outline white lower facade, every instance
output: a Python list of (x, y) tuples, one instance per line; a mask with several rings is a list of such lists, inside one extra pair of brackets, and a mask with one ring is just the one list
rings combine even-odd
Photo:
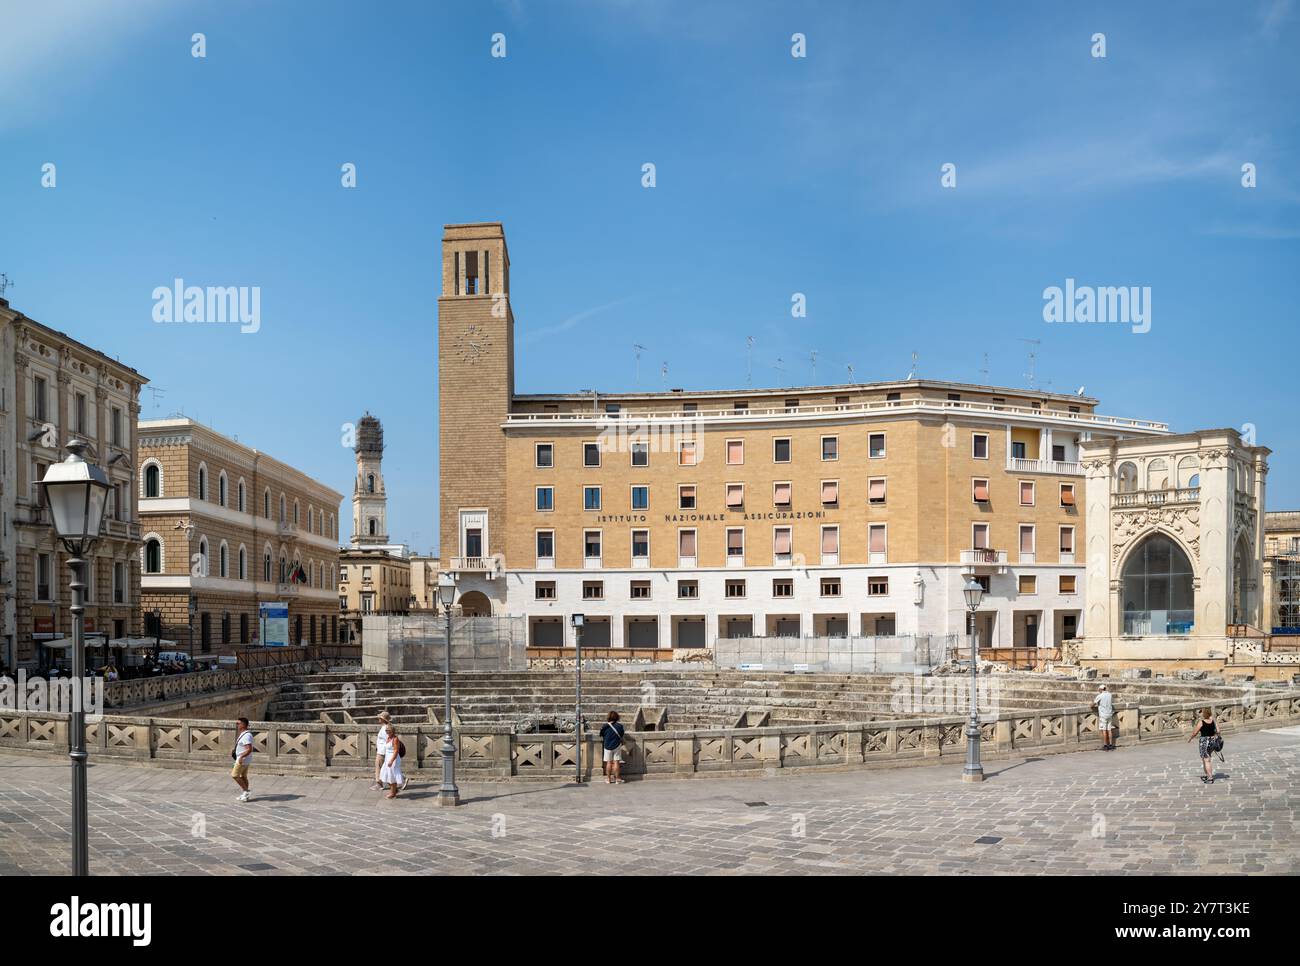
[[(694, 569), (548, 569), (508, 570), (496, 576), (467, 573), (458, 574), (458, 596), (483, 594), (490, 601), (492, 614), (527, 617), (529, 646), (574, 646), (573, 614), (584, 614), (583, 646), (683, 648), (711, 648), (719, 638), (758, 636), (966, 635), (967, 612), (962, 592), (970, 569), (958, 564), (914, 564)], [(976, 615), (980, 647), (1052, 647), (1083, 634), (1084, 566), (1014, 564), (989, 569), (989, 588)], [(1033, 593), (1020, 593), (1021, 576), (1035, 576)], [(838, 580), (838, 595), (823, 595), (824, 582)], [(789, 594), (775, 595), (774, 581), (788, 582)], [(680, 597), (682, 583), (693, 584), (694, 596)], [(1073, 578), (1074, 591), (1063, 592), (1061, 577)], [(633, 596), (633, 584), (648, 589), (649, 597)], [(538, 583), (544, 588), (555, 596), (538, 599)]]

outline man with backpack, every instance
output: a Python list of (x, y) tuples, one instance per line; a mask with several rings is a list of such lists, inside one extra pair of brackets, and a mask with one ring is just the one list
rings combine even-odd
[(246, 802), (251, 801), (251, 795), (249, 790), (248, 769), (253, 749), (253, 737), (247, 718), (241, 717), (236, 720), (237, 739), (232, 754), (235, 763), (230, 775), (241, 789), (241, 795), (236, 799), (240, 802)]
[(610, 711), (606, 722), (602, 727), (600, 733), (603, 746), (603, 767), (607, 783), (625, 783), (621, 776), (622, 751), (625, 729), (619, 722), (619, 715), (617, 711)]

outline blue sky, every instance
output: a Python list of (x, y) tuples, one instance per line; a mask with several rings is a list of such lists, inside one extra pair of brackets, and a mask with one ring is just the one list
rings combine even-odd
[[(1026, 385), (1028, 339), (1039, 339), (1036, 373), (1043, 388), (1099, 396), (1102, 412), (1169, 421), (1177, 431), (1249, 424), (1273, 453), (1269, 508), (1300, 507), (1296, 282), (1300, 275), (1300, 14), (1293, 0), (1231, 3), (811, 3), (603, 0), (492, 3), (84, 2), (0, 7), (0, 262), (14, 307), (134, 365), (166, 393), (142, 398), (145, 417), (182, 411), (321, 478), (350, 497), (353, 462), (340, 428), (368, 409), (385, 421), (391, 534), (423, 551), (435, 547), (437, 441), (434, 339), (441, 224), (501, 219), (510, 241), (520, 392), (565, 390), (634, 388), (634, 343), (643, 343), (642, 388), (743, 386), (746, 336), (754, 336), (754, 385), (807, 384), (816, 349), (818, 382), (903, 378), (915, 350), (923, 377), (982, 381)], [(261, 329), (154, 324), (151, 291), (178, 276), (190, 284), (261, 287)], [(1042, 291), (1069, 278), (1085, 286), (1150, 286), (1152, 329), (1044, 323)], [(807, 318), (790, 318), (792, 293), (807, 295)], [(340, 187), (343, 163), (357, 165), (358, 188)], [(792, 33), (807, 35), (807, 57), (790, 57)], [(1242, 188), (1242, 163), (1257, 165), (1257, 188)], [(942, 164), (956, 164), (957, 187), (940, 187)], [(206, 34), (207, 57), (191, 57), (192, 33)], [(493, 33), (506, 34), (506, 58), (490, 57)], [(1106, 58), (1090, 56), (1094, 32), (1106, 34)], [(645, 162), (656, 164), (657, 187), (640, 185)], [(57, 187), (40, 186), (45, 163), (56, 164)]]

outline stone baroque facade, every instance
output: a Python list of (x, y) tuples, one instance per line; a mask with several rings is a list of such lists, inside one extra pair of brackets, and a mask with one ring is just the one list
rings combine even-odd
[[(138, 449), (140, 514), (142, 527), (142, 612), (147, 635), (159, 633), (152, 612), (161, 611), (161, 635), (192, 651), (197, 656), (231, 654), (237, 648), (260, 643), (259, 608), (260, 603), (283, 602), (289, 606), (290, 643), (324, 643), (338, 640), (338, 516), (342, 495), (290, 466), (184, 417), (140, 421)], [(190, 625), (190, 599), (194, 600), (192, 633)]]
[(65, 458), (64, 445), (75, 436), (90, 443), (90, 458), (106, 471), (112, 486), (101, 535), (90, 556), (86, 610), (86, 633), (122, 639), (139, 631), (135, 610), (139, 597), (138, 552), (140, 545), (135, 496), (134, 426), (139, 409), (139, 391), (148, 380), (133, 369), (61, 333), (32, 320), (0, 298), (0, 342), (4, 351), (0, 378), (0, 512), (3, 516), (3, 540), (0, 544), (0, 592), (4, 593), (0, 621), (0, 666), (35, 668), (69, 655), (67, 649), (47, 648), (46, 642), (71, 637), (71, 590), (67, 556), (55, 536), (49, 515), (33, 482), (41, 478), (50, 463)]
[[(1131, 438), (1088, 442), (1082, 446), (1082, 463), (1087, 474), (1088, 557), (1086, 635), (1078, 656), (1088, 664), (1145, 665), (1167, 662), (1223, 661), (1234, 646), (1230, 639), (1259, 633), (1265, 616), (1263, 581), (1263, 514), (1268, 448), (1244, 444), (1236, 431), (1226, 428), (1150, 439)], [(1149, 545), (1156, 548), (1158, 564), (1143, 555)]]
[(962, 633), (966, 622), (961, 587), (971, 572), (989, 583), (977, 626), (986, 646), (1050, 645), (1078, 635), (1082, 626), (1085, 528), (1079, 448), (1092, 440), (1167, 435), (1164, 423), (1100, 416), (1092, 398), (925, 380), (784, 389), (528, 395), (516, 393), (508, 253), (500, 223), (445, 226), (439, 301), (440, 549), (443, 566), (457, 575), (462, 613), (525, 615), (531, 644), (572, 644), (571, 614), (586, 615), (585, 644), (708, 648), (718, 637)]

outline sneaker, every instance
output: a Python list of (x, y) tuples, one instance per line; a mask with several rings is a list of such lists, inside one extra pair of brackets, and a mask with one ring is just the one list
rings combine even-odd
[(251, 795), (249, 791), (245, 791), (238, 797), (237, 801), (242, 802), (246, 802), (251, 801)]
[(409, 784), (410, 780), (409, 776), (404, 776), (400, 789), (401, 791), (405, 791)]
[(383, 790), (384, 786), (378, 782), (373, 782), (369, 788), (371, 790)]

